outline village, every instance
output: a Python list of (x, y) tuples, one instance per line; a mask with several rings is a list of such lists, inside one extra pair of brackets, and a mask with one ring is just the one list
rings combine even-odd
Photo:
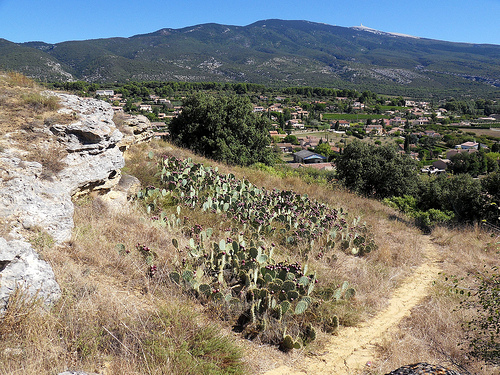
[[(386, 99), (382, 104), (380, 99), (375, 102), (358, 97), (336, 97), (325, 100), (307, 99), (281, 95), (270, 98), (264, 95), (249, 96), (253, 104), (253, 112), (270, 118), (273, 130), (269, 132), (272, 141), (271, 146), (282, 155), (282, 160), (293, 168), (311, 168), (328, 171), (335, 169), (335, 159), (348, 144), (356, 140), (380, 145), (391, 143), (395, 144), (399, 152), (408, 155), (419, 163), (421, 173), (438, 174), (446, 172), (454, 156), (458, 154), (470, 154), (481, 151), (486, 152), (497, 151), (500, 132), (496, 133), (496, 126), (500, 126), (500, 114), (478, 117), (463, 116), (446, 108), (446, 103), (440, 103), (436, 106), (427, 101), (418, 101), (399, 98)], [(94, 95), (111, 103), (115, 112), (125, 116), (130, 113), (139, 113), (148, 117), (157, 138), (168, 138), (167, 126), (170, 120), (182, 112), (182, 98), (167, 98), (152, 94), (132, 101), (121, 93), (113, 90), (97, 90)], [(479, 131), (485, 129), (490, 132)]]

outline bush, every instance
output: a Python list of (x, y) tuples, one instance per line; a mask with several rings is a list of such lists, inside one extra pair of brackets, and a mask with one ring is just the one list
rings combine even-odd
[[(477, 289), (474, 293), (468, 292), (467, 297), (463, 304), (467, 308), (471, 308), (477, 311), (478, 315), (466, 324), (469, 342), (470, 354), (479, 359), (494, 365), (500, 365), (500, 277), (499, 268), (495, 266), (489, 271), (477, 274), (476, 278), (479, 285)], [(460, 292), (465, 294), (463, 290)]]
[(253, 107), (248, 97), (217, 97), (204, 94), (196, 94), (187, 99), (184, 103), (182, 113), (171, 121), (169, 128), (172, 141), (179, 146), (187, 148), (203, 156), (226, 163), (246, 166), (259, 162), (270, 165), (277, 161), (277, 156), (269, 146), (271, 141), (269, 134), (270, 124), (268, 119), (253, 113)]

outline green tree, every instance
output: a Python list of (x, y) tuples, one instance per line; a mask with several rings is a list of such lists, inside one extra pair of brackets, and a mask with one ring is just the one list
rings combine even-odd
[(269, 165), (274, 163), (276, 157), (269, 145), (271, 141), (269, 134), (270, 124), (268, 119), (253, 113), (253, 107), (248, 97), (226, 96), (218, 97), (198, 92), (185, 100), (181, 114), (172, 120), (169, 126), (170, 135), (173, 142), (182, 147), (188, 148), (197, 153), (215, 160), (238, 165), (248, 165), (259, 162)]
[(317, 153), (322, 155), (326, 157), (328, 162), (331, 159), (334, 154), (329, 143), (327, 142), (323, 142), (325, 143), (321, 143), (316, 146), (314, 151)]
[(295, 135), (289, 134), (285, 137), (284, 136), (283, 142), (290, 143), (293, 145), (300, 145), (300, 143), (298, 139)]
[(458, 220), (468, 222), (473, 222), (482, 219), (485, 205), (485, 201), (484, 197), (481, 193), (481, 185), (479, 181), (474, 179), (468, 174), (460, 174), (447, 179), (444, 188), (444, 199), (443, 201), (444, 209), (454, 212)]
[(373, 196), (379, 198), (385, 198), (394, 196), (413, 195), (416, 193), (418, 178), (417, 165), (415, 161), (406, 155), (399, 154), (394, 147), (388, 145), (382, 147), (355, 141), (347, 146), (344, 150), (343, 154), (337, 159), (337, 171), (339, 180), (347, 187), (365, 196)]
[(454, 155), (450, 158), (451, 162), (449, 168), (453, 173), (458, 174), (467, 173), (476, 176), (486, 171), (487, 167), (487, 160), (483, 152), (476, 152), (470, 153), (466, 152), (462, 152)]

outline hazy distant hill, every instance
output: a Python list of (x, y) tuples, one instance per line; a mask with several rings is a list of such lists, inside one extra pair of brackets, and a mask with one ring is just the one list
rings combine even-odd
[(386, 33), (364, 27), (348, 28), (304, 21), (264, 20), (245, 26), (231, 26), (215, 24), (205, 24), (179, 29), (163, 29), (152, 33), (125, 38), (115, 38), (64, 42), (56, 44), (33, 42), (17, 44), (0, 39), (0, 69), (13, 69), (44, 80), (66, 80), (71, 78), (97, 82), (136, 80), (231, 81), (262, 83), (273, 85), (303, 85), (354, 88), (405, 94), (431, 90), (453, 94), (500, 94), (500, 45), (484, 45), (448, 42)]

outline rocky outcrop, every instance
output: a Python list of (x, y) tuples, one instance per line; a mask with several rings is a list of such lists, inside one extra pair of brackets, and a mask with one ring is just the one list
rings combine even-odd
[(49, 265), (39, 257), (25, 238), (26, 231), (37, 229), (44, 230), (59, 244), (69, 240), (73, 229), (73, 211), (72, 196), (96, 190), (108, 191), (118, 184), (120, 177), (120, 170), (125, 164), (123, 155), (118, 145), (124, 137), (113, 122), (113, 110), (109, 104), (95, 99), (84, 99), (71, 95), (55, 93), (49, 93), (59, 97), (62, 108), (60, 112), (75, 119), (68, 124), (53, 124), (42, 130), (46, 138), (46, 148), (61, 146), (65, 150), (62, 160), (55, 160), (62, 166), (48, 173), (43, 163), (28, 160), (29, 154), (18, 149), (3, 147), (0, 152), (0, 220), (3, 227), (0, 239), (0, 312), (4, 308), (10, 294), (17, 286), (23, 286), (33, 293), (38, 290), (38, 295), (50, 303), (57, 299), (61, 291), (55, 280), (53, 272)]
[(38, 298), (42, 298), (45, 302), (49, 304), (57, 300), (60, 296), (61, 292), (60, 288), (55, 279), (54, 272), (48, 263), (40, 259), (29, 243), (19, 240), (6, 241), (4, 238), (0, 238), (0, 311), (6, 306), (10, 295), (20, 286), (24, 287), (29, 294)]
[(124, 151), (129, 147), (134, 144), (139, 143), (146, 142), (152, 139), (154, 135), (154, 133), (151, 128), (151, 124), (148, 118), (142, 115), (138, 115), (123, 119), (121, 130), (124, 135), (123, 139), (119, 143), (118, 145), (121, 150)]
[(399, 368), (385, 375), (460, 375), (459, 373), (453, 370), (445, 368), (441, 366), (437, 365), (432, 365), (427, 363), (421, 362), (423, 363), (418, 363), (410, 365), (406, 365)]

